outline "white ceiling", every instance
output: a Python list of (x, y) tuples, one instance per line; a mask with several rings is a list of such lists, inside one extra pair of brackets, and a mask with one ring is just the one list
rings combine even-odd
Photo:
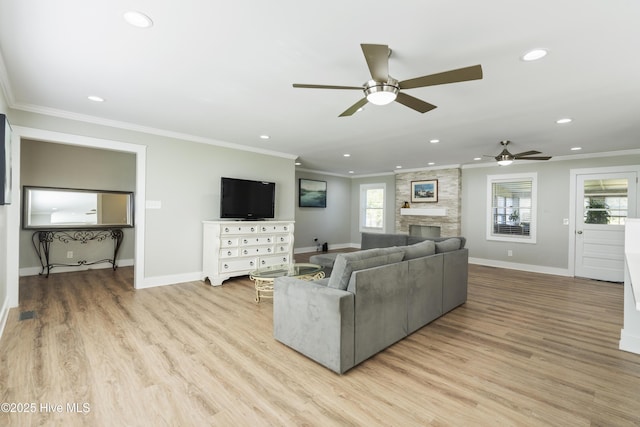
[[(0, 0), (0, 52), (5, 70), (0, 65), (0, 80), (10, 107), (179, 136), (201, 141), (228, 143), (299, 156), (303, 168), (347, 175), (351, 170), (356, 175), (391, 172), (399, 165), (406, 169), (474, 163), (473, 157), (500, 153), (499, 140), (512, 140), (511, 153), (536, 150), (555, 157), (575, 154), (570, 147), (582, 146), (581, 155), (640, 148), (640, 2), (633, 0), (484, 0), (411, 0), (381, 3), (335, 0), (319, 2), (246, 0), (237, 2), (202, 0), (162, 1)], [(360, 43), (387, 44), (392, 50), (389, 73), (399, 81), (481, 63), (484, 79), (405, 91), (439, 107), (422, 115), (398, 103), (380, 107), (368, 104), (364, 111), (347, 118), (337, 116), (363, 96), (357, 91), (294, 89), (292, 83), (358, 86), (371, 78), (361, 50)], [(133, 9), (146, 13), (155, 23), (150, 29), (136, 29), (123, 21), (123, 12)], [(547, 47), (550, 55), (533, 63), (519, 59), (527, 50)], [(86, 100), (90, 94), (106, 98), (102, 104)], [(573, 123), (558, 126), (556, 119), (571, 116)], [(272, 136), (268, 141), (259, 138), (263, 133)], [(428, 143), (436, 137), (441, 143)]]

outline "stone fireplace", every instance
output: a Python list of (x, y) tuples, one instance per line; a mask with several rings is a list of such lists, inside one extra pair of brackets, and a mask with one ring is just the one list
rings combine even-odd
[[(435, 233), (435, 228), (439, 228), (440, 236), (445, 237), (461, 236), (461, 170), (456, 168), (396, 173), (396, 213), (395, 232), (409, 234), (411, 225), (425, 227), (414, 227), (414, 233)], [(424, 181), (426, 180), (437, 180), (438, 187), (437, 202), (411, 202), (411, 181)], [(409, 208), (403, 207), (406, 201), (410, 204)], [(426, 227), (435, 227), (431, 229)]]
[(440, 237), (441, 233), (441, 227), (439, 226), (426, 225), (410, 224), (409, 227), (409, 235), (415, 236), (426, 237)]

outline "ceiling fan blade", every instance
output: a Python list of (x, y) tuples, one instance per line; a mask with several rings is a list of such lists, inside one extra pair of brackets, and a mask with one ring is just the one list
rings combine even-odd
[(513, 158), (521, 160), (548, 160), (552, 158), (551, 156), (546, 156), (528, 157), (520, 157), (516, 156)]
[(294, 89), (295, 88), (301, 88), (324, 89), (336, 89), (359, 90), (363, 90), (363, 86), (346, 86), (326, 85), (304, 84), (293, 84)]
[(378, 82), (386, 82), (389, 77), (389, 69), (388, 65), (389, 51), (388, 45), (360, 44), (363, 52), (369, 69), (373, 79)]
[(483, 76), (481, 64), (473, 66), (457, 69), (431, 75), (405, 80), (399, 83), (400, 89), (408, 89), (436, 85), (452, 83), (480, 79), (482, 79)]
[(366, 97), (360, 100), (346, 110), (341, 114), (338, 116), (341, 117), (350, 116), (354, 114), (357, 110), (363, 106), (368, 102), (366, 98)]
[(396, 101), (400, 103), (421, 113), (425, 113), (438, 107), (414, 97), (406, 94), (400, 91), (397, 96)]
[(514, 153), (514, 157), (520, 157), (533, 155), (537, 154), (541, 154), (541, 152), (533, 150), (529, 151), (523, 152), (515, 154)]

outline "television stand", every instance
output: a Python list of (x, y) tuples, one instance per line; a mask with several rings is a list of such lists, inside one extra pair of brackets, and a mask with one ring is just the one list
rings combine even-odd
[(220, 220), (220, 221), (203, 221), (203, 281), (209, 280), (211, 285), (218, 286), (231, 277), (247, 275), (251, 272), (261, 268), (276, 265), (293, 263), (294, 221), (234, 221)]

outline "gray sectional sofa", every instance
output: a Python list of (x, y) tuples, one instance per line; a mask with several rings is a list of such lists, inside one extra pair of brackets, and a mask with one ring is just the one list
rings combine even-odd
[(362, 233), (362, 251), (336, 254), (331, 277), (316, 281), (307, 281), (289, 277), (280, 277), (275, 280), (273, 310), (274, 338), (328, 368), (341, 374), (465, 302), (467, 298), (468, 256), (464, 237), (433, 239), (396, 234), (378, 234)]

